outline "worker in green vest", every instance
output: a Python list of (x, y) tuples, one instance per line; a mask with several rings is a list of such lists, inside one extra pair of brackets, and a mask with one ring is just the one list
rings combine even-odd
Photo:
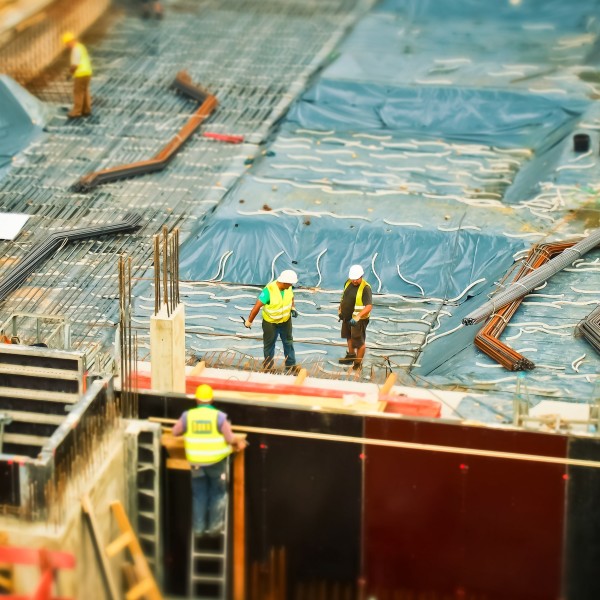
[(174, 436), (184, 435), (185, 454), (191, 469), (193, 527), (196, 535), (218, 536), (223, 532), (227, 491), (227, 459), (232, 450), (241, 452), (247, 445), (246, 439), (233, 434), (230, 423), (226, 414), (218, 410), (212, 405), (213, 391), (211, 386), (202, 383), (196, 390), (197, 407), (183, 413), (171, 431)]
[(294, 306), (294, 296), (292, 288), (297, 282), (297, 274), (292, 270), (284, 270), (276, 280), (270, 282), (262, 291), (244, 324), (246, 328), (251, 328), (252, 324), (260, 309), (262, 308), (263, 347), (264, 355), (263, 368), (270, 371), (273, 367), (276, 341), (278, 336), (282, 339), (285, 358), (285, 367), (294, 372), (298, 371), (294, 349), (291, 317), (295, 318), (298, 314)]
[(90, 116), (92, 113), (92, 103), (90, 91), (91, 76), (93, 72), (90, 58), (86, 47), (80, 42), (77, 39), (73, 33), (67, 32), (62, 37), (63, 44), (70, 49), (70, 75), (73, 80), (73, 108), (68, 114), (69, 119), (73, 119)]
[(345, 284), (338, 310), (338, 316), (342, 322), (341, 337), (347, 340), (348, 349), (345, 357), (338, 360), (342, 364), (352, 364), (353, 369), (361, 369), (366, 349), (366, 330), (372, 308), (372, 293), (370, 284), (363, 279), (364, 271), (360, 265), (352, 265), (349, 271), (348, 279)]

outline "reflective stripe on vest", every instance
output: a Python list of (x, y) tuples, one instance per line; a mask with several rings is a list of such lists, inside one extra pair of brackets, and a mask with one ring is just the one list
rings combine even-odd
[(80, 54), (80, 61), (73, 75), (74, 79), (75, 78), (83, 77), (92, 75), (92, 70), (91, 61), (87, 50), (85, 46), (81, 43), (77, 43), (76, 46)]
[[(369, 283), (365, 280), (363, 278), (360, 284), (359, 283), (357, 294), (356, 293), (355, 305), (352, 316), (356, 319), (359, 314), (365, 307), (362, 300), (362, 295), (365, 285), (371, 287)], [(345, 282), (344, 291), (351, 284), (351, 280), (349, 279)]]
[(186, 458), (190, 463), (207, 465), (216, 463), (227, 457), (231, 452), (231, 448), (226, 442), (224, 436), (218, 432), (218, 410), (211, 406), (200, 406), (187, 412), (187, 427), (184, 439)]
[(293, 292), (291, 286), (283, 291), (283, 296), (281, 291), (277, 285), (277, 281), (273, 281), (266, 286), (270, 296), (269, 303), (264, 305), (262, 311), (262, 318), (267, 321), (273, 323), (285, 323), (290, 317), (293, 299)]

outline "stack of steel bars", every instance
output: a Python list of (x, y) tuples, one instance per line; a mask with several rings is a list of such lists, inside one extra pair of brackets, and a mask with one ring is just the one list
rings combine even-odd
[(134, 213), (129, 213), (120, 221), (112, 224), (91, 226), (52, 233), (35, 246), (34, 250), (27, 254), (0, 282), (0, 301), (21, 284), (38, 265), (59, 248), (70, 242), (109, 234), (129, 231), (136, 228), (141, 221), (141, 215)]
[(470, 313), (461, 321), (465, 325), (470, 325), (481, 322), (501, 308), (524, 296), (542, 284), (553, 275), (570, 265), (577, 259), (600, 244), (600, 229), (595, 229), (589, 236), (569, 247), (542, 267), (533, 271), (511, 285), (504, 291), (498, 293), (494, 298)]
[(578, 331), (580, 331), (586, 340), (593, 346), (596, 351), (600, 353), (600, 304), (586, 317), (581, 322), (578, 326)]
[[(530, 370), (536, 367), (534, 363), (502, 342), (499, 338), (510, 320), (517, 310), (523, 299), (524, 295), (494, 312), (484, 327), (476, 335), (474, 342), (477, 347), (508, 370), (513, 371)], [(522, 279), (557, 255), (574, 246), (575, 241), (568, 241), (557, 243), (539, 244), (532, 247), (509, 289), (513, 288), (516, 282)]]

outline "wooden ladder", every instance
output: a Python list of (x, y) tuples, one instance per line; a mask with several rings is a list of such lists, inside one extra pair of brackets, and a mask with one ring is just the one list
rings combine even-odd
[(121, 534), (106, 546), (102, 552), (102, 543), (99, 535), (99, 531), (89, 498), (85, 495), (82, 499), (82, 504), (84, 511), (88, 517), (95, 547), (100, 561), (107, 590), (112, 599), (117, 600), (122, 596), (118, 593), (111, 574), (109, 564), (107, 560), (114, 557), (128, 547), (133, 563), (132, 568), (127, 571), (126, 581), (130, 587), (125, 593), (125, 600), (137, 600), (143, 598), (147, 600), (163, 600), (163, 595), (159, 589), (137, 537), (133, 529), (121, 502), (113, 501), (110, 505), (112, 512)]

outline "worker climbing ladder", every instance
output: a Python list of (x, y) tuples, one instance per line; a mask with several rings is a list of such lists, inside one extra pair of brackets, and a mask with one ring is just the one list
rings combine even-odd
[[(190, 561), (188, 591), (188, 597), (203, 600), (228, 600), (228, 575), (229, 515), (229, 492), (226, 497), (224, 529), (222, 533), (215, 536), (197, 535), (192, 529), (190, 547)], [(226, 475), (229, 482), (229, 464)]]

